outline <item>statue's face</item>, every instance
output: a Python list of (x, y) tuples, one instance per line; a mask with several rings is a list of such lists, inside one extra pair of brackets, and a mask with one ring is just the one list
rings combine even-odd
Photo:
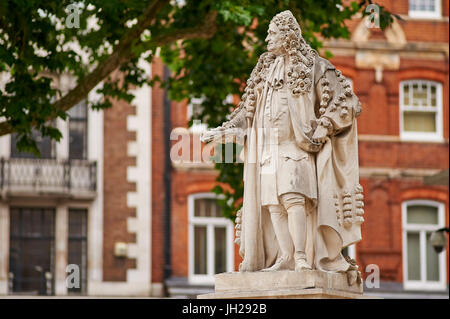
[(268, 31), (268, 34), (265, 40), (267, 43), (267, 50), (277, 55), (280, 55), (284, 53), (284, 49), (281, 34), (277, 27), (274, 23), (270, 23)]

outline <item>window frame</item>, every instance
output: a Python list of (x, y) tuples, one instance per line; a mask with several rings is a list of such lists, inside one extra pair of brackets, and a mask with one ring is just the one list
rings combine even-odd
[[(203, 103), (204, 99), (205, 98), (191, 98), (190, 102), (187, 107), (187, 121), (190, 121), (194, 113), (194, 105), (198, 105)], [(209, 126), (205, 123), (199, 122), (195, 122), (199, 120), (193, 120), (195, 121), (192, 126), (189, 127), (189, 131), (192, 133), (196, 133), (200, 134), (207, 131), (208, 127)]]
[[(230, 272), (234, 271), (234, 225), (232, 221), (224, 217), (194, 217), (195, 207), (195, 200), (202, 199), (219, 199), (222, 198), (213, 193), (196, 193), (188, 196), (188, 280), (190, 284), (209, 285), (214, 284), (214, 250), (215, 252), (214, 229), (215, 226), (224, 226), (226, 230), (227, 247), (226, 256), (227, 260), (226, 271)], [(207, 232), (207, 275), (194, 274), (194, 226), (196, 225), (206, 226)]]
[[(33, 138), (37, 141), (37, 147), (40, 152), (41, 157), (36, 157), (33, 153), (23, 152), (19, 152), (16, 145), (18, 138), (17, 139), (18, 133), (13, 133), (9, 135), (10, 142), (10, 158), (34, 159), (56, 159), (56, 145), (55, 141), (48, 136), (42, 136), (40, 131), (33, 128), (32, 133)], [(50, 155), (43, 154), (41, 147), (44, 139), (46, 139), (49, 143), (50, 151)], [(56, 126), (53, 123), (52, 126)]]
[[(88, 145), (89, 141), (88, 120), (89, 112), (88, 103), (86, 99), (85, 99), (80, 102), (72, 107), (72, 109), (80, 105), (84, 108), (85, 113), (84, 117), (72, 116), (69, 115), (70, 110), (68, 111), (67, 124), (67, 145), (68, 153), (67, 155), (68, 159), (81, 160), (86, 160), (88, 157)], [(72, 156), (71, 151), (71, 140), (70, 142), (71, 134), (71, 123), (80, 123), (84, 125), (83, 147), (82, 154), (81, 158), (76, 157)]]
[[(399, 102), (400, 136), (401, 141), (414, 141), (437, 142), (444, 142), (443, 133), (443, 104), (442, 87), (442, 83), (426, 79), (408, 79), (400, 82), (399, 87)], [(405, 84), (411, 85), (416, 84), (420, 85), (424, 83), (436, 85), (436, 101), (435, 118), (436, 132), (408, 132), (404, 131), (404, 112), (413, 111), (421, 111), (409, 106), (404, 106), (404, 88)]]
[(438, 19), (442, 18), (442, 7), (441, 0), (433, 0), (435, 3), (435, 10), (433, 11), (413, 10), (411, 10), (411, 6), (410, 4), (411, 0), (409, 0), (408, 3), (408, 14), (411, 18), (418, 19)]
[[(194, 120), (194, 121), (193, 125), (189, 127), (189, 131), (194, 134), (200, 134), (205, 132), (209, 129), (208, 124), (199, 120)], [(190, 121), (194, 113), (194, 105), (200, 105), (204, 102), (205, 98), (203, 97), (201, 98), (191, 98), (190, 101), (187, 106), (187, 121)], [(229, 104), (233, 104), (233, 100), (234, 98), (232, 94), (229, 94), (223, 102), (224, 103)]]
[[(426, 252), (426, 236), (427, 232), (431, 232), (446, 226), (445, 225), (445, 206), (443, 203), (431, 200), (423, 199), (417, 199), (402, 202), (402, 253), (403, 275), (403, 286), (405, 290), (439, 291), (446, 290), (447, 278), (447, 274), (446, 255), (445, 251), (438, 255), (439, 269), (439, 281), (427, 281), (426, 278)], [(420, 243), (420, 280), (408, 280), (407, 245), (407, 236), (408, 232), (419, 233)], [(407, 207), (416, 205), (428, 206), (437, 208), (438, 216), (438, 225), (422, 224), (407, 224)]]

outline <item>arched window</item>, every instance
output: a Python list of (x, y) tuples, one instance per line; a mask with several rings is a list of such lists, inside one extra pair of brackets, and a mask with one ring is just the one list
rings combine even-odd
[(443, 124), (442, 105), (442, 85), (438, 82), (423, 80), (409, 80), (401, 82), (400, 87), (400, 135), (402, 140), (433, 141), (442, 141), (443, 137), (442, 128)]
[(214, 274), (225, 272), (231, 272), (234, 268), (234, 227), (232, 221), (223, 216), (217, 202), (217, 198), (215, 194), (209, 193), (191, 194), (188, 199), (189, 221), (189, 282), (197, 284), (214, 284)]
[(403, 236), (403, 266), (404, 288), (414, 290), (446, 290), (446, 260), (445, 251), (439, 254), (435, 252), (429, 241), (432, 232), (445, 226), (444, 204), (427, 200), (415, 200), (402, 203)]

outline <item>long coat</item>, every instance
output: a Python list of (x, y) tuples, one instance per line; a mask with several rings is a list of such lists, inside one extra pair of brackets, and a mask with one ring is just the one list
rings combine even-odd
[[(359, 101), (353, 93), (349, 94), (347, 81), (332, 64), (317, 55), (314, 62), (312, 79), (313, 87), (309, 92), (299, 95), (288, 94), (288, 105), (297, 146), (308, 152), (315, 153), (315, 160), (317, 184), (317, 201), (307, 201), (307, 260), (314, 268), (330, 271), (347, 271), (351, 265), (342, 257), (341, 249), (361, 240), (360, 226), (363, 220), (362, 190), (359, 182), (356, 117), (361, 111)], [(268, 210), (261, 205), (260, 192), (261, 143), (258, 130), (262, 127), (262, 110), (268, 89), (268, 82), (264, 81), (256, 91), (256, 105), (253, 120), (247, 128), (247, 135), (244, 145), (244, 194), (241, 223), (240, 244), (239, 252), (243, 259), (239, 269), (243, 271), (256, 271), (272, 266), (279, 254), (279, 249)], [(318, 119), (327, 118), (332, 124), (332, 132), (322, 147), (314, 143), (311, 139)], [(322, 90), (326, 85), (331, 93), (331, 99), (337, 103), (328, 103), (326, 110), (320, 110), (321, 97), (325, 94)]]

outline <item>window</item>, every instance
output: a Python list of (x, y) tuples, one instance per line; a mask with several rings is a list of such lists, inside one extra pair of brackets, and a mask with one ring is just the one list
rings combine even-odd
[(68, 111), (69, 117), (69, 159), (86, 159), (87, 155), (87, 108), (86, 101), (82, 101), (73, 107)]
[[(49, 136), (42, 137), (41, 133), (33, 128), (32, 132), (32, 136), (36, 142), (38, 150), (40, 151), (41, 158), (47, 159), (54, 158), (53, 144)], [(11, 136), (11, 158), (37, 158), (34, 154), (26, 152), (19, 152), (16, 146), (18, 140), (18, 136), (15, 132)]]
[[(204, 98), (191, 98), (191, 101), (189, 105), (188, 103), (187, 115), (187, 119), (189, 122), (192, 118), (201, 114), (203, 106), (202, 105)], [(207, 123), (202, 122), (199, 120), (194, 120), (194, 122), (190, 128), (191, 133), (201, 133), (207, 130), (209, 128), (208, 127)], [(233, 95), (229, 94), (223, 102), (223, 104), (233, 104)]]
[[(188, 106), (187, 114), (188, 120), (189, 121), (194, 117), (199, 115), (202, 111), (202, 104), (204, 100), (205, 99), (199, 98), (193, 98), (192, 97), (191, 102)], [(190, 128), (191, 132), (194, 133), (201, 133), (207, 130), (208, 127), (206, 123), (201, 123), (200, 120), (195, 120), (194, 118), (194, 122)]]
[(406, 140), (441, 141), (443, 136), (442, 131), (442, 87), (440, 83), (423, 80), (405, 81), (400, 83), (400, 119), (401, 139)]
[(444, 217), (444, 204), (426, 200), (417, 200), (403, 203), (402, 208), (403, 230), (403, 266), (404, 288), (414, 290), (446, 290), (446, 266), (445, 253), (437, 254), (429, 242), (430, 236), (432, 232), (440, 228), (444, 227), (445, 222)]
[(409, 0), (409, 16), (413, 18), (441, 18), (441, 0)]
[(217, 203), (215, 195), (207, 193), (208, 194), (197, 194), (189, 196), (189, 282), (199, 284), (214, 284), (214, 274), (233, 271), (234, 265), (233, 223), (228, 219), (222, 216), (220, 209)]
[(87, 209), (69, 209), (68, 249), (68, 264), (74, 264), (79, 267), (80, 283), (79, 288), (68, 288), (69, 294), (87, 294)]

